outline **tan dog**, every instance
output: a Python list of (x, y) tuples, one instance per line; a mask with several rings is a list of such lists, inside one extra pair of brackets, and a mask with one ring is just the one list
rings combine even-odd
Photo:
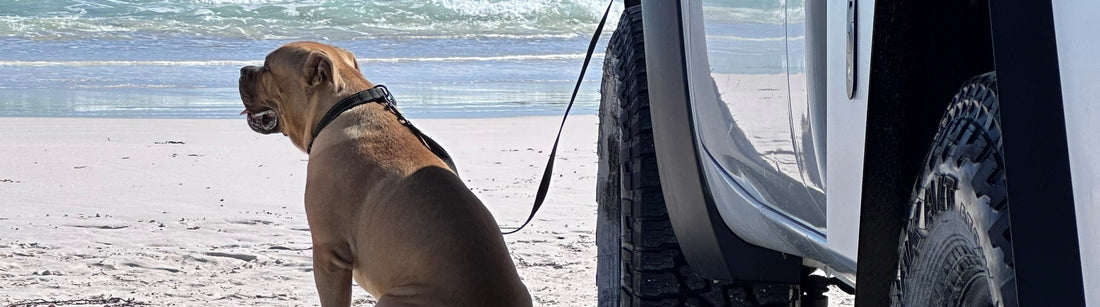
[(362, 76), (353, 54), (343, 49), (314, 42), (297, 42), (282, 46), (267, 56), (264, 67), (242, 67), (239, 87), (250, 127), (261, 134), (281, 132), (305, 152), (312, 142), (305, 193), (305, 206), (313, 240), (314, 275), (322, 306), (350, 306), (352, 279), (378, 299), (377, 306), (531, 306), (530, 294), (521, 282), (495, 221), (484, 206), (451, 169), (379, 103), (367, 103), (351, 109), (336, 118), (313, 140), (313, 131), (326, 112), (341, 99), (374, 86)]

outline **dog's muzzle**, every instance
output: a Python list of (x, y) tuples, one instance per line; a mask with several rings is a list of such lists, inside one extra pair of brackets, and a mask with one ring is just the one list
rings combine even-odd
[(269, 134), (279, 132), (279, 117), (277, 112), (270, 107), (258, 106), (255, 101), (255, 83), (254, 76), (259, 72), (260, 68), (255, 66), (246, 66), (241, 68), (241, 75), (239, 81), (239, 91), (245, 110), (239, 114), (246, 115), (246, 119), (250, 128), (256, 132), (264, 134)]
[(271, 134), (279, 131), (278, 126), (278, 114), (272, 109), (269, 108), (261, 112), (253, 113), (248, 110), (242, 111), (241, 115), (247, 115), (247, 121), (250, 128), (256, 132), (264, 134)]

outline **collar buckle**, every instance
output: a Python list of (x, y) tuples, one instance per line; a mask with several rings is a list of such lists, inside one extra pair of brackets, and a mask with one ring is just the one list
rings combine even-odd
[(385, 85), (377, 85), (367, 90), (367, 94), (371, 97), (367, 101), (382, 102), (386, 104), (396, 106), (396, 101), (392, 94)]

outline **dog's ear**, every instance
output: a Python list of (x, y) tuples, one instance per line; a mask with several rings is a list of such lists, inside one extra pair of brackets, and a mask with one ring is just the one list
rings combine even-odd
[(342, 52), (342, 57), (345, 61), (348, 66), (354, 67), (355, 70), (361, 72), (359, 65), (353, 53), (347, 50), (342, 48), (338, 48), (339, 51)]
[(315, 50), (309, 52), (304, 70), (304, 75), (309, 81), (309, 85), (314, 86), (320, 85), (324, 83), (329, 83), (338, 88), (339, 81), (339, 77), (329, 55), (324, 52)]

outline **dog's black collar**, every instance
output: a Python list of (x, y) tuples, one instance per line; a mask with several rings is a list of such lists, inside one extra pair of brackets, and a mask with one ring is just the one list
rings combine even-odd
[(453, 171), (457, 173), (457, 169), (448, 153), (436, 142), (418, 129), (399, 112), (396, 107), (396, 102), (389, 90), (383, 85), (378, 85), (368, 89), (357, 93), (343, 99), (327, 111), (313, 131), (311, 140), (307, 148), (307, 153), (311, 152), (313, 143), (321, 131), (341, 114), (355, 107), (363, 104), (375, 102), (383, 104), (388, 111), (396, 116), (400, 123), (410, 129), (411, 132), (418, 137), (425, 146), (445, 162)]
[[(396, 103), (389, 91), (384, 85), (378, 85), (367, 90), (362, 91), (345, 98), (340, 101), (327, 111), (313, 131), (311, 141), (307, 149), (307, 153), (311, 152), (312, 144), (322, 130), (340, 115), (345, 112), (355, 107), (366, 103), (375, 102), (381, 103), (387, 106), (387, 109), (394, 108)], [(398, 114), (399, 120), (405, 121), (403, 117)]]

